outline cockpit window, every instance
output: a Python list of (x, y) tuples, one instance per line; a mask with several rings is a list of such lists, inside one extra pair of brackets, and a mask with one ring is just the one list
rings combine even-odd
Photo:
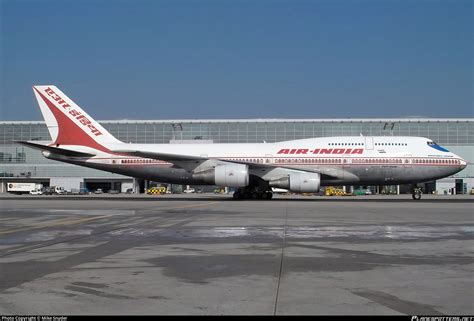
[(445, 152), (449, 152), (448, 150), (440, 146), (436, 143), (432, 141), (428, 141), (427, 144), (429, 146), (437, 150)]

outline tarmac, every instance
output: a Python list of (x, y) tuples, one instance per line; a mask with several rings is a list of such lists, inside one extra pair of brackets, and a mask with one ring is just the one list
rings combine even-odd
[(233, 201), (229, 195), (199, 194), (155, 196), (112, 195), (72, 196), (0, 196), (0, 315), (162, 315), (166, 314), (207, 315), (468, 315), (474, 315), (474, 196), (438, 196), (424, 195), (421, 201), (413, 201), (410, 195), (388, 196), (326, 197), (316, 196), (277, 196), (271, 201)]

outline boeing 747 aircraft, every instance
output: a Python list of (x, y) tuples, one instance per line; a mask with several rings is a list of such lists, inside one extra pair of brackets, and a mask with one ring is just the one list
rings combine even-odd
[(312, 138), (272, 143), (223, 144), (142, 144), (120, 142), (55, 86), (34, 86), (33, 90), (51, 136), (52, 142), (23, 141), (18, 143), (41, 150), (44, 156), (54, 160), (139, 178), (167, 183), (194, 185), (215, 185), (238, 188), (233, 195), (233, 199), (272, 199), (272, 187), (288, 189), (293, 192), (318, 192), (321, 186), (334, 185), (383, 185), (412, 184), (412, 199), (421, 199), (421, 190), (416, 187), (417, 183), (434, 180), (455, 174), (466, 167), (466, 161), (427, 138), (421, 137), (369, 137), (365, 136)]

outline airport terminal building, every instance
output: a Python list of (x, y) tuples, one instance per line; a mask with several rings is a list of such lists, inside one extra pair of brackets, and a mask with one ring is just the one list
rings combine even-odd
[[(395, 119), (260, 119), (238, 120), (138, 120), (99, 121), (109, 132), (123, 142), (144, 143), (231, 143), (266, 143), (315, 137), (338, 136), (419, 136), (429, 138), (466, 160), (468, 165), (464, 170), (450, 177), (425, 184), (425, 192), (443, 194), (467, 194), (474, 186), (474, 118), (451, 119), (411, 118)], [(51, 141), (45, 122), (39, 121), (2, 121), (0, 125), (0, 192), (6, 192), (6, 183), (11, 182), (34, 182), (49, 186), (62, 186), (66, 189), (75, 189), (86, 188), (90, 190), (101, 188), (106, 191), (112, 189), (124, 192), (131, 188), (137, 190), (140, 183), (146, 185), (132, 178), (106, 172), (49, 160), (42, 156), (41, 152), (15, 143), (19, 140)], [(375, 192), (380, 192), (379, 187), (368, 187)]]

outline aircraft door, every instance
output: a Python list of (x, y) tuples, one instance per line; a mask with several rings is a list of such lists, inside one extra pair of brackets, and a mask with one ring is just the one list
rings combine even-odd
[(373, 139), (373, 137), (365, 137), (365, 149), (369, 150), (373, 150), (374, 146)]
[(273, 155), (271, 154), (266, 154), (265, 157), (265, 161), (264, 159), (265, 164), (270, 164), (274, 163)]

